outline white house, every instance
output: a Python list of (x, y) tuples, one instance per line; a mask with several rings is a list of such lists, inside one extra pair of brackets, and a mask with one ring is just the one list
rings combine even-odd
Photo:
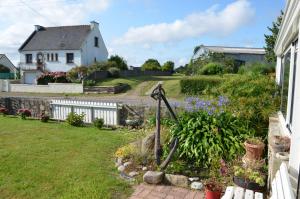
[[(275, 47), (275, 52), (277, 57), (276, 80), (281, 89), (281, 105), (279, 115), (279, 120), (282, 132), (281, 133), (290, 137), (291, 139), (291, 144), (289, 164), (289, 169), (291, 176), (299, 182), (300, 152), (300, 74), (299, 43), (300, 33), (299, 29), (300, 25), (300, 0), (287, 0), (286, 6), (282, 23)], [(295, 184), (292, 188), (296, 189)]]
[(92, 21), (90, 25), (65, 26), (55, 27), (45, 27), (36, 25), (34, 31), (22, 45), (19, 49), (20, 55), (20, 66), (23, 79), (23, 83), (34, 84), (37, 76), (46, 71), (52, 72), (61, 71), (66, 72), (76, 66), (82, 66), (80, 65), (88, 66), (97, 61), (106, 61), (108, 56), (108, 52), (100, 32), (98, 22)]
[[(9, 78), (14, 78), (16, 74), (17, 70), (16, 72), (16, 67), (14, 65), (5, 54), (0, 54), (0, 63), (1, 67), (5, 67), (1, 70), (5, 71), (6, 71), (5, 68), (6, 70), (7, 68), (7, 73), (12, 73), (10, 74), (9, 75), (13, 76)], [(0, 80), (2, 77), (0, 74)], [(3, 78), (5, 77), (4, 75)], [(6, 73), (5, 75), (7, 75)], [(1, 74), (1, 71), (0, 72)]]

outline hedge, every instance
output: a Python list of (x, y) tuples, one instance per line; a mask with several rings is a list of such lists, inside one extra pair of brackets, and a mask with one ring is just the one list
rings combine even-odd
[(203, 91), (210, 89), (218, 85), (225, 79), (219, 76), (209, 76), (211, 77), (203, 76), (197, 76), (199, 77), (195, 77), (183, 79), (180, 82), (181, 93), (187, 94), (190, 95), (196, 95), (203, 94)]

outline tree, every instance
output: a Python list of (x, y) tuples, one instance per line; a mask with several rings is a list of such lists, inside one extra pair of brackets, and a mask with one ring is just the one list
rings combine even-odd
[(175, 66), (174, 62), (170, 61), (168, 61), (165, 63), (164, 64), (161, 69), (163, 71), (174, 71), (174, 66)]
[(141, 66), (142, 71), (151, 70), (149, 71), (154, 71), (161, 70), (161, 66), (159, 62), (155, 59), (148, 59), (142, 66), (142, 68)]
[(275, 22), (272, 22), (272, 27), (268, 27), (268, 30), (272, 33), (269, 35), (264, 34), (265, 40), (265, 44), (266, 46), (264, 47), (266, 52), (265, 58), (269, 63), (272, 62), (276, 62), (276, 56), (274, 52), (274, 49), (276, 41), (280, 28), (282, 21), (283, 16), (284, 14), (282, 10), (281, 13), (279, 17), (278, 16)]
[(117, 68), (119, 68), (121, 70), (128, 70), (128, 68), (126, 60), (124, 60), (124, 58), (117, 55), (113, 55), (107, 60), (110, 62), (115, 62), (117, 64)]

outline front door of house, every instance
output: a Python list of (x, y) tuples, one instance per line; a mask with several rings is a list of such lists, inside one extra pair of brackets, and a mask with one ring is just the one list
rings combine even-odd
[(37, 52), (37, 59), (36, 57), (37, 61), (37, 68), (39, 69), (43, 69), (44, 62), (44, 58), (43, 53), (39, 52), (38, 54)]

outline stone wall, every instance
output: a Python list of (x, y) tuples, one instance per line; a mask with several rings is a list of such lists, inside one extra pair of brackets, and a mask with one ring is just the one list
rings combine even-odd
[(5, 107), (9, 110), (9, 114), (16, 115), (18, 109), (24, 108), (28, 109), (32, 112), (32, 116), (35, 117), (39, 117), (40, 114), (44, 111), (45, 111), (50, 114), (50, 102), (48, 99), (40, 98), (30, 98), (12, 97), (1, 97), (0, 100), (0, 107)]

